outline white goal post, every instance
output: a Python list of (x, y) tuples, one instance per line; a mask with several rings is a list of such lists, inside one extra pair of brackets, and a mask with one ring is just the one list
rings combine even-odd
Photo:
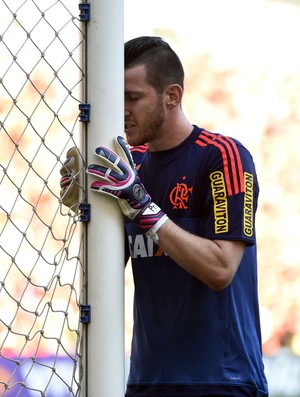
[[(88, 327), (88, 386), (88, 397), (102, 396), (117, 397), (124, 395), (124, 267), (124, 225), (119, 207), (115, 199), (104, 197), (94, 192), (88, 192), (88, 201), (91, 205), (91, 220), (88, 226), (88, 300), (92, 310), (92, 320)], [(95, 162), (94, 149), (101, 144), (112, 147), (112, 138), (117, 135), (122, 135), (124, 128), (124, 60), (123, 17), (123, 0), (112, 0), (106, 1), (92, 0), (91, 5), (91, 19), (88, 25), (87, 58), (87, 99), (91, 107), (91, 117), (87, 130), (87, 158), (89, 163)]]

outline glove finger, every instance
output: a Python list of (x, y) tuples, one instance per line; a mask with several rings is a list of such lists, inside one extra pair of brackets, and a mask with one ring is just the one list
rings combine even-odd
[(107, 183), (102, 183), (98, 181), (93, 183), (90, 185), (91, 189), (92, 190), (100, 193), (109, 195), (117, 199), (119, 198), (120, 190), (115, 188), (114, 187), (114, 186), (107, 185)]
[(109, 149), (101, 146), (101, 147), (96, 148), (95, 153), (105, 165), (109, 165), (108, 166), (107, 168), (111, 170), (110, 173), (117, 181), (125, 181), (132, 176), (132, 169), (128, 167), (128, 165), (124, 162), (122, 158), (115, 153)]
[(96, 181), (92, 183), (91, 184), (90, 186), (91, 190), (101, 192), (105, 192), (105, 186), (107, 189), (108, 185), (107, 182)]
[(63, 189), (71, 183), (72, 179), (70, 175), (69, 174), (65, 174), (60, 180), (60, 185), (61, 189)]
[(109, 166), (113, 166), (118, 164), (119, 160), (119, 158), (116, 153), (115, 153), (109, 149), (103, 146), (99, 146), (101, 147), (97, 147), (94, 153), (105, 163), (103, 164), (108, 164)]
[(122, 136), (117, 136), (115, 139), (115, 144), (116, 150), (119, 156), (126, 162), (127, 162), (134, 171), (135, 173), (135, 166), (130, 150), (129, 146), (126, 141)]
[(87, 172), (88, 174), (96, 176), (102, 180), (114, 183), (115, 185), (120, 187), (120, 185), (125, 183), (130, 179), (131, 173), (129, 174), (126, 169), (126, 175), (116, 171), (116, 170), (99, 165), (93, 164), (92, 164), (88, 167)]
[(63, 164), (60, 170), (61, 175), (63, 175), (71, 171), (73, 175), (78, 173), (80, 170), (80, 155), (78, 149), (75, 147), (71, 147), (68, 151), (66, 155), (66, 160)]
[(80, 154), (78, 149), (76, 148), (78, 147), (71, 147), (68, 151), (66, 156), (67, 158), (72, 157), (77, 158), (75, 159), (79, 159), (80, 158)]
[[(71, 156), (71, 158), (69, 158), (65, 161), (60, 169), (60, 173), (63, 177), (65, 174), (72, 173), (72, 169), (74, 165), (74, 160)], [(73, 166), (72, 164), (73, 162)]]
[(109, 181), (109, 173), (110, 169), (106, 167), (100, 165), (94, 164), (90, 164), (92, 165), (89, 165), (86, 171), (88, 174), (96, 176), (104, 180)]

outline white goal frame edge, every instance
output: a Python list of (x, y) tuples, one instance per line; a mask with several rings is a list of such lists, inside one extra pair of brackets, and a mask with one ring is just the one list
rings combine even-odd
[[(91, 307), (91, 321), (88, 325), (87, 338), (86, 396), (91, 397), (107, 396), (112, 397), (119, 397), (124, 396), (125, 375), (124, 364), (124, 232), (123, 217), (116, 201), (93, 192), (89, 190), (90, 179), (87, 183), (87, 195), (88, 201), (91, 205), (91, 219), (88, 225), (87, 236), (87, 302)], [(87, 100), (91, 107), (91, 117), (87, 127), (86, 159), (88, 164), (95, 162), (94, 149), (100, 145), (112, 146), (113, 136), (122, 135), (124, 128), (124, 9), (123, 0), (90, 0), (91, 17), (87, 27)]]

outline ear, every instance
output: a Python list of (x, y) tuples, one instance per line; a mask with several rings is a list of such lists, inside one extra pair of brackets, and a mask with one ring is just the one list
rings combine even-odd
[(183, 94), (183, 90), (180, 85), (176, 84), (171, 84), (173, 85), (169, 85), (165, 90), (165, 94), (166, 106), (171, 109), (181, 104)]

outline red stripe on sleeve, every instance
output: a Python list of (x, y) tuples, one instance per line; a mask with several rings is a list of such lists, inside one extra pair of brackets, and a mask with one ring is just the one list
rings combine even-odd
[[(230, 138), (224, 136), (212, 134), (206, 131), (202, 131), (195, 143), (202, 147), (209, 145), (213, 145), (219, 149), (221, 153), (223, 161), (224, 175), (226, 183), (228, 195), (236, 194), (244, 191), (244, 187), (243, 170), (242, 164), (240, 156), (236, 143)], [(230, 169), (232, 176), (232, 183), (230, 176)]]
[(224, 175), (226, 183), (228, 195), (230, 196), (234, 193), (232, 193), (232, 188), (230, 180), (229, 169), (228, 161), (228, 157), (225, 150), (223, 146), (210, 137), (206, 136), (202, 136), (202, 139), (206, 141), (208, 143), (206, 144), (211, 144), (215, 146), (220, 150), (222, 157), (223, 161)]
[(244, 192), (244, 181), (243, 168), (242, 164), (241, 157), (236, 144), (230, 137), (226, 137), (226, 138), (231, 144), (234, 151), (235, 157), (237, 164), (238, 170), (237, 168), (237, 173), (235, 176), (236, 179), (239, 180), (240, 184), (240, 191), (243, 192)]

